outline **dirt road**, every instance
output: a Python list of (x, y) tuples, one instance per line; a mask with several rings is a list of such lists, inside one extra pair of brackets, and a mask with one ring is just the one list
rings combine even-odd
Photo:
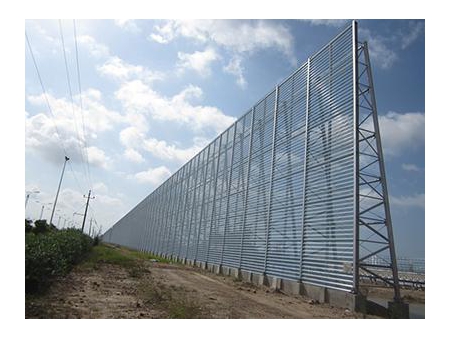
[[(362, 318), (361, 314), (354, 313), (346, 309), (334, 308), (324, 304), (318, 304), (302, 296), (286, 295), (263, 286), (255, 286), (232, 278), (213, 274), (197, 268), (171, 263), (151, 262), (147, 259), (136, 259), (132, 265), (120, 264), (112, 264), (106, 260), (99, 260), (94, 264), (86, 264), (78, 266), (68, 275), (55, 281), (44, 295), (26, 296), (26, 318)], [(127, 251), (123, 249), (111, 248), (111, 250), (121, 250), (121, 254), (127, 255)]]

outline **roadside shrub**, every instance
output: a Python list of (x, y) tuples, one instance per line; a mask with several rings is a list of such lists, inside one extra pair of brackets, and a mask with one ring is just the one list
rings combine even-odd
[(59, 231), (50, 231), (42, 233), (25, 233), (25, 284), (27, 293), (39, 291), (46, 287), (54, 276), (63, 275), (70, 271), (72, 266), (82, 260), (92, 247), (92, 239), (88, 236), (75, 229), (66, 229)]
[(57, 228), (52, 224), (48, 224), (46, 220), (36, 220), (34, 223), (34, 227), (32, 231), (37, 234), (42, 233), (44, 233), (50, 231), (57, 231)]
[(99, 235), (96, 235), (93, 240), (93, 246), (95, 246), (99, 245), (101, 241)]
[(33, 229), (32, 225), (32, 221), (28, 219), (25, 219), (25, 232), (27, 233), (32, 231)]

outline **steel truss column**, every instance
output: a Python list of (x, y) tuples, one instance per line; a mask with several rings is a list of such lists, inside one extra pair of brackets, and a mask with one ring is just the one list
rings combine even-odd
[(302, 203), (302, 219), (301, 228), (302, 226), (301, 234), (300, 253), (299, 272), (299, 276), (300, 282), (302, 279), (303, 257), (304, 253), (304, 246), (305, 224), (305, 212), (306, 190), (306, 178), (307, 170), (308, 138), (308, 130), (309, 108), (309, 104), (310, 82), (310, 58), (308, 58), (307, 63), (306, 91), (306, 98), (305, 121), (305, 131), (304, 152), (303, 156), (304, 156), (303, 164), (304, 168), (303, 173), (303, 180)]
[(271, 166), (269, 187), (268, 206), (267, 212), (265, 242), (264, 268), (263, 273), (266, 274), (267, 272), (267, 264), (269, 241), (269, 235), (270, 217), (272, 205), (272, 199), (273, 181), (275, 162), (275, 152), (276, 130), (277, 120), (278, 106), (279, 86), (276, 86), (275, 93), (275, 102), (274, 109), (273, 126), (272, 143), (271, 162)]
[(190, 193), (189, 189), (190, 189), (191, 178), (192, 170), (192, 160), (186, 164), (187, 171), (187, 175), (186, 173), (184, 180), (186, 187), (185, 192), (185, 196), (183, 208), (183, 214), (181, 222), (181, 227), (180, 240), (178, 249), (178, 253), (177, 257), (180, 258), (186, 258), (181, 255), (181, 252), (183, 244), (185, 223), (186, 221), (186, 214), (188, 210), (189, 205)]
[(358, 295), (359, 292), (359, 213), (359, 177), (359, 140), (358, 142), (359, 134), (359, 100), (358, 96), (359, 90), (358, 61), (358, 48), (357, 25), (357, 21), (352, 21), (352, 34), (353, 40), (352, 44), (353, 72), (353, 145), (353, 189), (354, 187), (353, 196), (354, 199), (353, 204), (353, 262), (353, 292)]
[(157, 250), (156, 250), (158, 255), (162, 254), (164, 239), (164, 233), (165, 229), (164, 224), (165, 217), (164, 217), (168, 203), (169, 195), (167, 189), (168, 183), (167, 185), (167, 181), (165, 184), (160, 186), (162, 190), (162, 202), (160, 206), (160, 210), (158, 222), (159, 231), (158, 235)]
[(151, 203), (150, 198), (147, 198), (146, 201), (146, 208), (145, 227), (145, 231), (142, 237), (143, 237), (144, 241), (144, 250), (145, 252), (149, 252), (151, 249), (149, 245), (150, 241), (150, 230), (151, 224), (150, 220), (151, 210)]
[[(232, 174), (234, 155), (234, 151), (236, 139), (236, 124), (234, 124), (231, 128), (235, 129), (234, 130), (233, 135), (233, 140), (231, 152), (231, 156), (229, 170), (229, 178), (226, 191), (227, 195), (226, 213), (224, 214), (226, 215), (224, 233), (222, 245), (221, 257), (220, 264), (221, 266), (223, 263), (223, 259), (225, 246), (226, 244), (227, 226), (229, 222), (229, 212), (230, 194), (231, 188)], [(225, 151), (227, 152), (228, 150), (228, 143)]]
[[(247, 180), (245, 188), (244, 205), (243, 216), (242, 233), (240, 246), (239, 265), (239, 269), (243, 268), (242, 267), (242, 260), (244, 240), (246, 222), (247, 220), (247, 210), (248, 194), (250, 177), (251, 159), (253, 143), (254, 116), (255, 114), (255, 107), (253, 107), (252, 110), (251, 124), (249, 138), (249, 145), (247, 169), (247, 174), (246, 178)], [(244, 124), (243, 135), (245, 135), (245, 126)]]
[(190, 241), (191, 231), (193, 221), (194, 213), (197, 212), (196, 203), (197, 203), (196, 198), (197, 193), (198, 173), (199, 172), (198, 167), (200, 158), (200, 154), (192, 160), (194, 162), (193, 167), (194, 165), (195, 175), (195, 179), (193, 191), (193, 197), (191, 209), (191, 214), (189, 222), (189, 229), (187, 238), (188, 240), (187, 242), (186, 253), (185, 257), (188, 258), (189, 252)]
[(176, 238), (178, 231), (178, 224), (181, 214), (181, 210), (180, 210), (182, 203), (183, 205), (182, 200), (184, 196), (183, 191), (183, 183), (185, 167), (182, 167), (177, 173), (177, 185), (176, 189), (177, 193), (177, 200), (174, 209), (175, 217), (174, 215), (173, 226), (173, 236), (172, 240), (170, 256), (172, 259), (175, 257), (176, 243)]
[[(211, 240), (212, 240), (211, 236), (213, 228), (213, 224), (215, 220), (217, 223), (217, 218), (215, 218), (215, 211), (217, 203), (216, 199), (217, 185), (217, 179), (219, 170), (221, 145), (222, 145), (223, 134), (222, 134), (218, 137), (220, 137), (218, 148), (217, 161), (215, 169), (214, 186), (213, 184), (214, 190), (213, 194), (212, 211), (209, 225), (210, 227), (209, 238), (208, 243), (208, 247), (206, 257), (206, 262), (208, 263), (211, 244)], [(213, 164), (215, 161), (214, 157), (215, 155), (216, 147), (214, 147), (213, 158)]]
[[(401, 302), (398, 274), (388, 194), (384, 161), (381, 142), (377, 111), (371, 67), (367, 43), (358, 46), (357, 55), (358, 66), (357, 71), (358, 99), (358, 115), (357, 128), (359, 149), (357, 153), (359, 167), (358, 172), (358, 222), (357, 226), (358, 244), (354, 273), (358, 275), (358, 282), (363, 277), (361, 272), (384, 282), (394, 288), (394, 302)], [(381, 255), (388, 254), (387, 258)]]
[[(208, 162), (210, 150), (211, 146), (208, 146), (207, 150), (206, 159), (205, 157), (205, 153), (203, 153), (202, 164), (202, 168), (203, 172), (202, 176), (203, 182), (202, 191), (201, 206), (199, 222), (199, 229), (197, 235), (197, 241), (196, 250), (195, 254), (194, 261), (197, 262), (198, 251), (200, 239), (200, 235), (202, 227), (203, 219), (204, 207), (206, 203), (205, 198), (205, 192), (207, 184), (207, 176)], [(206, 231), (206, 224), (204, 228), (204, 231)], [(205, 233), (202, 234), (205, 235)]]

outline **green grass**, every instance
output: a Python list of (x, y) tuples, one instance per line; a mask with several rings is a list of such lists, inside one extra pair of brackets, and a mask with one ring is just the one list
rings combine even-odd
[(165, 263), (169, 263), (172, 262), (171, 260), (167, 259), (148, 253), (137, 251), (133, 251), (131, 250), (127, 253), (130, 255), (136, 258), (146, 260), (155, 259), (159, 262)]
[(179, 319), (185, 319), (202, 318), (202, 311), (199, 305), (192, 300), (188, 299), (186, 289), (182, 287), (177, 287), (173, 285), (169, 286), (160, 282), (156, 283), (150, 280), (151, 281), (141, 282), (139, 289), (139, 293), (141, 298), (147, 306), (159, 309), (165, 312), (168, 318)]
[(97, 268), (99, 264), (104, 264), (102, 263), (117, 265), (124, 267), (129, 267), (135, 264), (135, 260), (131, 257), (125, 255), (117, 249), (103, 244), (94, 247), (91, 253), (86, 261), (81, 265), (85, 267), (90, 267)]
[(178, 299), (170, 304), (169, 309), (169, 318), (176, 319), (191, 319), (200, 318), (202, 314), (201, 308), (196, 304), (185, 299)]
[(81, 268), (94, 269), (94, 270), (98, 269), (100, 265), (105, 264), (117, 265), (126, 269), (130, 277), (134, 278), (138, 278), (148, 271), (141, 262), (131, 255), (127, 251), (120, 248), (116, 248), (108, 245), (101, 244), (94, 247), (91, 253), (85, 262), (81, 264)]

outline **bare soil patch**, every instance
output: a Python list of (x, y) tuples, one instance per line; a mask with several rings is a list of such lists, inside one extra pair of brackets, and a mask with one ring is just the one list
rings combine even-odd
[[(352, 312), (346, 309), (332, 307), (326, 304), (318, 304), (303, 296), (286, 295), (264, 286), (256, 286), (232, 278), (214, 274), (201, 269), (172, 263), (152, 262), (148, 259), (134, 257), (126, 264), (113, 264), (103, 259), (77, 266), (73, 271), (66, 276), (55, 281), (45, 294), (26, 296), (26, 318), (363, 318), (362, 314)], [(115, 250), (128, 258), (132, 257), (129, 250), (111, 247), (107, 250)]]

